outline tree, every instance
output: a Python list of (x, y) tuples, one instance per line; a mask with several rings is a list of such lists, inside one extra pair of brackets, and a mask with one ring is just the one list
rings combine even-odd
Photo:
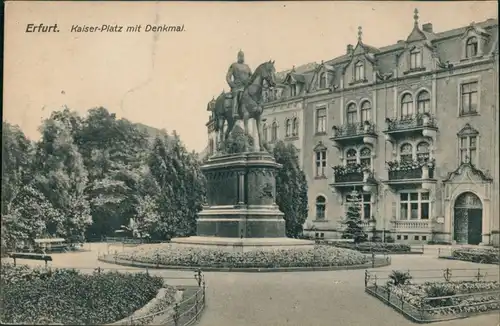
[(93, 224), (87, 231), (87, 237), (98, 237), (111, 235), (123, 225), (127, 225), (130, 219), (136, 215), (139, 199), (137, 195), (140, 185), (140, 181), (144, 176), (145, 161), (149, 150), (149, 143), (146, 131), (125, 119), (116, 119), (116, 115), (101, 107), (100, 107), (89, 110), (87, 118), (82, 121), (82, 125), (79, 132), (75, 134), (75, 140), (78, 145), (84, 159), (84, 163), (89, 173), (88, 186), (85, 193), (91, 198), (91, 211)]
[(285, 214), (286, 228), (286, 236), (295, 238), (302, 235), (303, 228), (308, 212), (308, 200), (307, 196), (308, 188), (306, 178), (304, 173), (301, 169), (298, 157), (298, 150), (291, 144), (286, 144), (280, 140), (274, 147), (272, 152), (277, 163), (281, 164), (282, 168), (278, 172), (276, 178), (276, 202), (280, 210)]
[(359, 193), (354, 189), (347, 198), (347, 208), (346, 217), (343, 223), (346, 226), (342, 234), (342, 238), (347, 239), (353, 239), (355, 243), (366, 241), (367, 235), (363, 230), (361, 223), (361, 206), (360, 202)]
[(2, 215), (11, 213), (12, 204), (24, 186), (28, 184), (33, 179), (32, 170), (33, 148), (32, 144), (23, 133), (18, 126), (14, 126), (6, 122), (2, 122), (2, 172), (1, 211)]
[[(149, 213), (147, 218), (143, 218), (137, 223), (147, 225), (152, 238), (169, 239), (175, 236), (185, 236), (194, 234), (196, 227), (196, 218), (204, 200), (205, 190), (204, 178), (200, 170), (198, 159), (194, 153), (188, 153), (178, 136), (174, 132), (172, 136), (156, 136), (148, 161), (148, 165), (152, 178), (146, 182), (150, 183), (147, 190), (150, 197), (155, 199), (155, 205), (145, 200), (144, 204), (148, 209)], [(157, 214), (150, 213), (157, 208)]]
[(87, 184), (87, 172), (77, 146), (74, 143), (71, 131), (64, 122), (48, 118), (41, 127), (42, 139), (38, 142), (35, 163), (38, 173), (35, 177), (35, 186), (59, 213), (55, 215), (62, 218), (46, 220), (46, 227), (48, 234), (69, 238), (73, 236), (80, 236), (91, 222), (89, 203), (85, 195), (85, 191)]

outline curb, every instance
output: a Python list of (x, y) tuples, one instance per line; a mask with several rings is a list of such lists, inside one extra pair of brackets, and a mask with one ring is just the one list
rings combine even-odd
[(204, 272), (254, 272), (258, 273), (273, 272), (286, 272), (327, 271), (348, 270), (377, 268), (389, 266), (391, 262), (383, 258), (381, 259), (377, 259), (373, 265), (371, 262), (365, 264), (359, 265), (336, 266), (314, 267), (282, 267), (268, 268), (244, 267), (240, 268), (220, 267), (178, 266), (158, 265), (149, 263), (135, 262), (124, 260), (116, 260), (112, 258), (100, 257), (97, 260), (107, 263), (132, 267), (158, 269), (176, 270), (187, 271), (196, 271), (200, 270)]

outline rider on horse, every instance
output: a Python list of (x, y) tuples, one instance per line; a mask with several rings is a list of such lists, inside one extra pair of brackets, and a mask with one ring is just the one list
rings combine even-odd
[(228, 70), (226, 77), (227, 82), (231, 88), (232, 100), (232, 114), (234, 119), (239, 119), (238, 108), (239, 104), (241, 95), (250, 78), (252, 74), (250, 67), (244, 63), (244, 53), (240, 50), (238, 53), (237, 62), (231, 64)]

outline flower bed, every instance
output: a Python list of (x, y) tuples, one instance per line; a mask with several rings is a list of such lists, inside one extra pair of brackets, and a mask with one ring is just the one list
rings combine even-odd
[(272, 268), (295, 267), (319, 267), (340, 266), (361, 265), (368, 262), (369, 258), (359, 252), (352, 250), (327, 246), (317, 246), (312, 249), (291, 249), (259, 250), (244, 252), (235, 252), (227, 250), (197, 247), (179, 246), (167, 244), (158, 247), (143, 247), (136, 250), (117, 253), (116, 258), (122, 260), (169, 266), (187, 267), (226, 268)]
[(496, 310), (500, 308), (500, 303), (499, 299), (500, 291), (500, 284), (496, 281), (455, 281), (451, 282), (427, 282), (423, 284), (414, 284), (394, 285), (389, 283), (382, 286), (367, 287), (367, 291), (393, 306), (416, 321), (434, 321), (465, 317), (469, 315)]
[(342, 242), (331, 242), (335, 247), (353, 249), (362, 252), (371, 252), (372, 250), (376, 252), (401, 253), (411, 252), (411, 246), (406, 244), (393, 243), (371, 242), (354, 243)]
[(83, 274), (74, 270), (60, 269), (52, 270), (40, 268), (32, 269), (26, 266), (14, 266), (10, 264), (2, 264), (0, 285), (2, 289), (2, 295), (0, 299), (1, 311), (1, 319), (3, 323), (30, 324), (104, 324), (114, 322), (130, 315), (156, 297), (158, 290), (163, 287), (163, 279), (142, 273), (124, 274), (114, 272)]
[(474, 262), (478, 263), (493, 264), (500, 264), (499, 250), (495, 248), (461, 248), (452, 250), (452, 254), (451, 258), (459, 260)]

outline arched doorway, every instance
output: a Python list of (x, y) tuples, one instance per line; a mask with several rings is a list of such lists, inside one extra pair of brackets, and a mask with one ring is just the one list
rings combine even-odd
[(465, 192), (458, 196), (454, 205), (454, 240), (459, 244), (471, 244), (478, 245), (482, 240), (482, 203), (478, 196), (470, 192)]

